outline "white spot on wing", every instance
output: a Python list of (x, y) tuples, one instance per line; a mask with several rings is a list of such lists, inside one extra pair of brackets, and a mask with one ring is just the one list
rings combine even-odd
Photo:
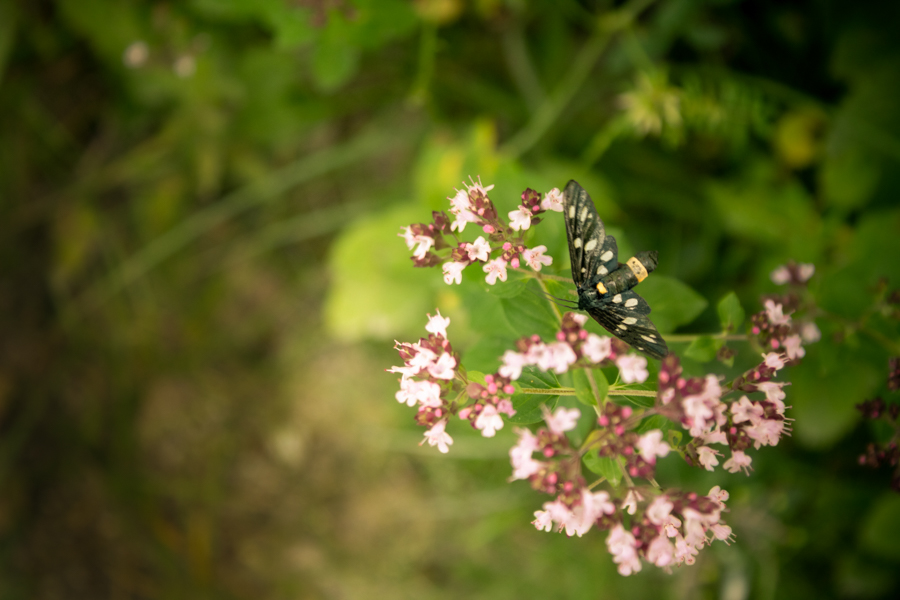
[(575, 210), (576, 208), (574, 204), (570, 205), (568, 213), (569, 219), (573, 219), (575, 215)]
[(597, 274), (602, 276), (603, 275), (607, 275), (608, 271), (605, 266), (601, 265), (600, 265), (597, 270)]
[(585, 221), (588, 215), (588, 207), (585, 205), (582, 209), (580, 214), (579, 217), (579, 221)]
[(621, 294), (616, 294), (612, 299), (614, 303), (619, 303), (622, 301), (622, 297)]
[(586, 243), (584, 248), (586, 252), (588, 252), (592, 250), (596, 247), (597, 243), (597, 239), (591, 239)]
[(579, 236), (579, 238), (576, 238), (573, 242), (573, 246), (576, 248), (581, 248), (582, 244), (582, 240)]
[(633, 317), (628, 317), (623, 320), (624, 324), (631, 325), (637, 323), (637, 319)]
[(586, 268), (582, 267), (581, 269), (581, 273), (585, 273), (586, 272)]
[(645, 340), (650, 342), (654, 342), (655, 340), (655, 335), (650, 334), (652, 335), (649, 336), (645, 335), (641, 335), (641, 337)]
[(600, 260), (604, 262), (607, 262), (611, 260), (613, 256), (613, 252), (610, 250), (608, 250), (600, 256)]
[(624, 324), (619, 324), (617, 328), (624, 331), (628, 329), (627, 328)]
[(638, 300), (634, 298), (631, 298), (625, 302), (625, 306), (630, 308), (638, 305)]

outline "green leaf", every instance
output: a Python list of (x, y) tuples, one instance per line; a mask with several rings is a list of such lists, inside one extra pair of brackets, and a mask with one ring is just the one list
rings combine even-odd
[(715, 359), (718, 351), (723, 345), (725, 341), (721, 338), (715, 338), (711, 336), (700, 336), (691, 343), (685, 351), (685, 356), (699, 362), (709, 362)]
[(589, 470), (605, 478), (612, 486), (617, 487), (622, 478), (623, 473), (619, 462), (613, 457), (600, 457), (597, 451), (595, 450), (587, 453), (583, 458), (583, 462)]
[(745, 318), (745, 312), (738, 299), (735, 293), (732, 291), (721, 299), (717, 306), (718, 314), (723, 331), (736, 331), (738, 327), (742, 324)]
[(350, 26), (341, 13), (334, 10), (330, 15), (327, 25), (314, 48), (312, 60), (312, 72), (317, 86), (324, 92), (333, 92), (348, 82), (356, 72), (359, 60), (359, 49), (348, 42)]
[(489, 285), (482, 275), (484, 275), (478, 265), (472, 265), (470, 268), (477, 271), (480, 275), (480, 284), (483, 290), (494, 296), (501, 298), (515, 298), (524, 293), (527, 285), (532, 278), (520, 272), (509, 269), (506, 283), (498, 280), (494, 285)]
[(672, 332), (677, 327), (691, 322), (705, 309), (708, 303), (703, 297), (691, 288), (677, 279), (667, 276), (654, 274), (641, 283), (635, 290), (648, 302), (652, 310), (651, 318), (661, 333)]
[(900, 497), (891, 493), (884, 493), (869, 512), (861, 529), (860, 544), (875, 555), (891, 561), (900, 560)]
[[(599, 369), (589, 369), (579, 368), (571, 371), (576, 398), (583, 403), (587, 405), (594, 406), (598, 405), (598, 400), (601, 402), (607, 397), (609, 384), (603, 371)], [(593, 376), (594, 381), (599, 397), (595, 394), (590, 382), (589, 375)]]
[[(560, 325), (547, 300), (537, 294), (529, 293), (523, 293), (512, 299), (502, 297), (501, 302), (507, 320), (514, 331), (521, 336), (539, 335), (543, 340), (553, 340)], [(537, 289), (537, 283), (528, 285), (529, 290)]]
[(665, 439), (665, 437), (668, 432), (674, 425), (669, 419), (660, 415), (652, 415), (641, 421), (641, 422), (634, 431), (641, 434), (658, 429), (662, 431)]
[(559, 388), (560, 386), (554, 373), (541, 371), (535, 367), (526, 367), (519, 378), (514, 384), (518, 392), (512, 396), (512, 401), (516, 414), (507, 420), (512, 423), (529, 424), (543, 421), (543, 415), (540, 407), (544, 403), (552, 412), (559, 400), (559, 395), (521, 393), (520, 390), (524, 388), (547, 389)]

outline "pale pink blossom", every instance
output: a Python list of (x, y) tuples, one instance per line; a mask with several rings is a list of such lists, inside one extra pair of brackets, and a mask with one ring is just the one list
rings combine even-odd
[(470, 261), (478, 260), (484, 262), (488, 260), (491, 250), (489, 242), (482, 236), (480, 236), (472, 243), (468, 243), (465, 248)]
[(616, 358), (615, 362), (619, 370), (622, 379), (624, 383), (642, 383), (648, 378), (649, 374), (647, 367), (647, 359), (642, 356), (631, 354), (625, 354)]
[(764, 415), (764, 410), (762, 406), (753, 402), (745, 395), (741, 397), (739, 401), (732, 403), (731, 408), (734, 423), (739, 423), (749, 421), (753, 424), (755, 424), (762, 420)]
[(412, 250), (414, 246), (417, 246), (413, 254), (417, 258), (421, 259), (425, 257), (427, 253), (434, 245), (435, 241), (433, 237), (414, 233), (411, 227), (403, 227), (403, 233), (397, 235), (404, 238), (408, 249)]
[(533, 452), (537, 450), (538, 444), (537, 438), (531, 431), (526, 428), (516, 428), (515, 431), (519, 437), (518, 443), (510, 449), (509, 454), (511, 464), (513, 468), (513, 473), (510, 481), (522, 479), (527, 479), (533, 474), (540, 470), (543, 465), (543, 463), (532, 458)]
[(425, 436), (420, 445), (426, 441), (428, 442), (429, 446), (437, 446), (441, 453), (447, 453), (450, 445), (454, 444), (451, 436), (444, 431), (447, 423), (447, 419), (442, 419), (424, 434)]
[(776, 325), (789, 324), (791, 319), (789, 315), (784, 315), (782, 305), (774, 302), (773, 300), (769, 299), (764, 303), (768, 319), (772, 324)]
[(784, 432), (785, 421), (778, 419), (762, 419), (757, 423), (745, 429), (749, 437), (754, 440), (754, 445), (757, 449), (762, 446), (767, 445), (775, 446)]
[(609, 551), (613, 556), (613, 561), (618, 565), (618, 571), (621, 575), (626, 576), (641, 570), (641, 563), (637, 551), (635, 538), (630, 532), (626, 531), (621, 524), (618, 524), (612, 528), (607, 538), (606, 543)]
[(646, 513), (647, 518), (655, 525), (661, 526), (669, 521), (671, 512), (674, 507), (673, 503), (664, 495), (656, 497), (648, 507)]
[(447, 337), (446, 328), (450, 323), (450, 319), (442, 316), (438, 309), (435, 316), (428, 315), (429, 321), (425, 328), (430, 333), (441, 336), (446, 339)]
[(441, 266), (444, 274), (443, 276), (445, 283), (449, 285), (454, 283), (461, 284), (462, 274), (463, 269), (467, 266), (468, 263), (452, 261), (450, 262), (446, 262)]
[(450, 353), (443, 353), (434, 364), (428, 366), (428, 371), (431, 376), (437, 379), (442, 379), (449, 380), (454, 378), (457, 364), (456, 360)]
[[(582, 353), (593, 363), (599, 363), (608, 357), (611, 351), (611, 338), (590, 333), (582, 346)], [(577, 315), (579, 316), (586, 317), (586, 315)]]
[(791, 276), (790, 271), (786, 266), (782, 265), (777, 268), (771, 272), (770, 277), (773, 283), (779, 285), (783, 285), (787, 283), (791, 280)]
[(404, 365), (406, 366), (393, 366), (385, 371), (395, 373), (399, 373), (402, 375), (401, 382), (408, 380), (419, 372), (420, 368)]
[(588, 319), (587, 315), (579, 313), (571, 313), (571, 318), (580, 326), (584, 326)]
[(677, 536), (675, 546), (675, 558), (678, 563), (683, 562), (688, 565), (693, 565), (695, 561), (695, 558), (698, 553), (698, 549), (689, 543), (681, 536)]
[(751, 457), (746, 454), (742, 451), (734, 451), (731, 458), (723, 464), (723, 468), (731, 473), (735, 473), (743, 469), (749, 476), (750, 465), (752, 461)]
[(621, 508), (630, 515), (634, 515), (637, 509), (638, 502), (643, 501), (643, 496), (635, 489), (630, 489), (626, 495), (625, 499), (622, 502)]
[(435, 407), (439, 407), (443, 404), (440, 395), (440, 386), (433, 382), (425, 380), (421, 381), (417, 381), (412, 379), (401, 380), (401, 389), (396, 394), (396, 398), (398, 402), (405, 403), (411, 407), (420, 402), (423, 406)]
[(517, 380), (521, 376), (522, 368), (529, 364), (526, 355), (511, 350), (507, 350), (502, 357), (502, 364), (497, 372), (502, 376), (512, 380)]
[(711, 488), (707, 496), (718, 504), (720, 509), (724, 509), (725, 505), (724, 504), (729, 498), (730, 494), (719, 486), (715, 486)]
[(425, 369), (432, 367), (437, 356), (433, 351), (417, 343), (410, 346), (415, 352), (411, 358), (406, 361), (408, 365), (418, 370)]
[(564, 197), (562, 192), (557, 188), (552, 188), (545, 196), (541, 203), (541, 208), (549, 211), (562, 212), (564, 204)]
[(721, 454), (708, 446), (700, 446), (697, 450), (699, 463), (708, 471), (713, 471), (715, 466), (719, 464), (717, 457)]
[(542, 411), (544, 414), (544, 419), (549, 430), (553, 433), (559, 435), (567, 431), (574, 429), (581, 415), (580, 411), (576, 408), (571, 409), (567, 409), (563, 407), (557, 407), (552, 416), (546, 407), (542, 405)]
[(459, 190), (454, 197), (450, 199), (451, 204), (450, 213), (458, 218), (451, 224), (451, 230), (456, 231), (463, 232), (466, 223), (479, 221), (477, 215), (472, 211), (473, 207), (468, 194), (466, 190)]
[(675, 547), (663, 533), (655, 538), (648, 546), (646, 553), (646, 559), (657, 567), (666, 567), (674, 562)]
[(785, 406), (783, 401), (786, 395), (782, 388), (786, 384), (781, 382), (774, 382), (768, 381), (756, 384), (758, 390), (764, 392), (768, 401), (775, 405), (778, 414), (784, 414)]
[(656, 457), (664, 457), (670, 452), (670, 447), (666, 442), (662, 441), (663, 432), (658, 429), (647, 432), (641, 436), (636, 445), (642, 458), (651, 465), (656, 463)]
[(564, 373), (568, 370), (569, 366), (577, 361), (577, 356), (570, 346), (565, 342), (555, 342), (550, 344), (546, 345), (543, 364), (539, 363), (539, 367), (543, 370), (547, 370), (552, 369), (555, 373), (560, 374)]
[(763, 355), (765, 364), (769, 367), (777, 371), (783, 368), (785, 363), (783, 355), (771, 352)]
[(532, 522), (539, 531), (543, 531), (550, 532), (553, 527), (553, 521), (550, 512), (547, 510), (534, 511), (535, 520)]
[(709, 529), (712, 533), (713, 537), (728, 544), (731, 542), (733, 537), (732, 528), (722, 523), (715, 523), (710, 526)]
[(785, 338), (784, 343), (785, 352), (790, 360), (798, 359), (805, 356), (805, 350), (801, 344), (801, 339), (800, 335), (795, 334)]
[(502, 429), (504, 423), (498, 412), (497, 408), (491, 404), (486, 404), (476, 419), (474, 423), (475, 428), (481, 431), (484, 437), (493, 437), (498, 429)]
[(724, 414), (725, 405), (718, 399), (722, 392), (717, 378), (713, 374), (706, 377), (706, 384), (700, 393), (682, 398), (682, 406), (685, 413), (685, 420), (691, 435), (695, 437), (699, 437), (717, 425), (723, 425), (726, 421)]
[(520, 205), (517, 210), (509, 212), (508, 216), (510, 220), (510, 226), (512, 229), (517, 231), (522, 230), (526, 230), (530, 228), (532, 213), (527, 207)]
[(802, 263), (797, 265), (797, 269), (798, 281), (803, 282), (807, 281), (815, 274), (815, 268), (814, 264), (808, 263)]
[(809, 343), (813, 343), (819, 341), (821, 338), (821, 332), (814, 322), (807, 322), (802, 325), (801, 328), (800, 334), (804, 342)]
[(604, 491), (593, 493), (583, 488), (581, 503), (573, 507), (564, 525), (567, 536), (576, 535), (580, 537), (590, 529), (601, 514), (614, 514), (615, 506), (610, 500), (609, 494)]
[(541, 271), (542, 266), (552, 264), (552, 257), (543, 254), (548, 250), (544, 244), (530, 249), (526, 249), (521, 253), (527, 265), (536, 271)]
[(726, 445), (728, 444), (726, 432), (718, 429), (713, 430), (708, 432), (704, 432), (699, 438), (705, 445), (714, 444), (721, 444)]
[(483, 271), (487, 273), (486, 280), (489, 285), (494, 285), (498, 278), (505, 282), (507, 279), (507, 262), (501, 258), (496, 258), (483, 266)]

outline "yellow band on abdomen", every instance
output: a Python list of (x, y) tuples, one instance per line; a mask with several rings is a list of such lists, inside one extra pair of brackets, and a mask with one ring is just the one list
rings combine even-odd
[(647, 277), (649, 273), (641, 262), (635, 257), (630, 257), (626, 264), (631, 270), (634, 274), (639, 282), (643, 281)]

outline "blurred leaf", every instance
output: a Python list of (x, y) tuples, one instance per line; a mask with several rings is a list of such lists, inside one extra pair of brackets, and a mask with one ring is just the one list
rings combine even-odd
[(615, 457), (600, 457), (596, 450), (592, 450), (584, 455), (583, 462), (590, 471), (604, 477), (613, 487), (617, 487), (623, 476), (623, 472), (619, 463)]
[(691, 343), (685, 351), (685, 356), (699, 362), (709, 362), (715, 359), (718, 351), (723, 345), (725, 341), (721, 338), (715, 338), (711, 336), (700, 336), (691, 342)]
[(848, 148), (838, 153), (828, 153), (819, 171), (820, 184), (825, 198), (831, 205), (844, 210), (853, 210), (866, 205), (878, 183), (881, 173), (881, 166), (878, 160), (863, 151), (856, 148)]
[(596, 406), (598, 401), (594, 394), (587, 376), (585, 369), (580, 368), (572, 370), (572, 376), (576, 398), (583, 404), (591, 406)]
[[(508, 268), (507, 273), (507, 281), (504, 282), (499, 280), (493, 285), (488, 284), (486, 280), (482, 277), (480, 281), (482, 289), (488, 293), (499, 298), (511, 299), (519, 296), (525, 293), (526, 286), (533, 278), (515, 270)], [(479, 263), (471, 266), (472, 269), (479, 270), (482, 265)]]
[(652, 415), (644, 419), (643, 419), (639, 425), (635, 428), (635, 432), (642, 434), (655, 430), (661, 430), (663, 433), (663, 440), (667, 439), (668, 431), (674, 427), (674, 424), (668, 419), (660, 415)]
[(508, 322), (519, 336), (528, 336), (536, 334), (546, 341), (553, 340), (559, 327), (559, 323), (547, 300), (532, 292), (539, 289), (535, 282), (529, 282), (528, 286), (529, 292), (523, 293), (511, 299), (507, 298), (501, 298), (501, 304)]
[[(524, 424), (532, 424), (543, 420), (543, 414), (541, 410), (541, 405), (546, 404), (547, 408), (552, 411), (556, 406), (560, 397), (556, 395), (532, 394), (517, 392), (512, 399), (516, 414), (508, 419), (511, 423)], [(560, 385), (555, 375), (551, 372), (544, 372), (532, 366), (524, 368), (520, 377), (513, 383), (518, 391), (524, 388), (547, 389), (559, 388)]]
[(663, 275), (654, 274), (641, 283), (635, 290), (650, 304), (652, 312), (650, 317), (661, 333), (667, 333), (682, 325), (689, 323), (695, 319), (707, 306), (707, 301), (695, 291), (677, 279)]
[(893, 561), (900, 561), (900, 496), (894, 493), (884, 493), (865, 517), (860, 533), (860, 541), (862, 546), (874, 555)]
[(745, 318), (745, 312), (736, 294), (732, 291), (722, 298), (717, 306), (717, 310), (719, 318), (723, 331), (730, 332), (737, 331), (742, 324)]
[(312, 73), (319, 89), (326, 93), (334, 92), (348, 82), (351, 77), (356, 73), (359, 61), (359, 50), (351, 42), (351, 26), (340, 11), (331, 11), (327, 24), (314, 48), (312, 60)]

